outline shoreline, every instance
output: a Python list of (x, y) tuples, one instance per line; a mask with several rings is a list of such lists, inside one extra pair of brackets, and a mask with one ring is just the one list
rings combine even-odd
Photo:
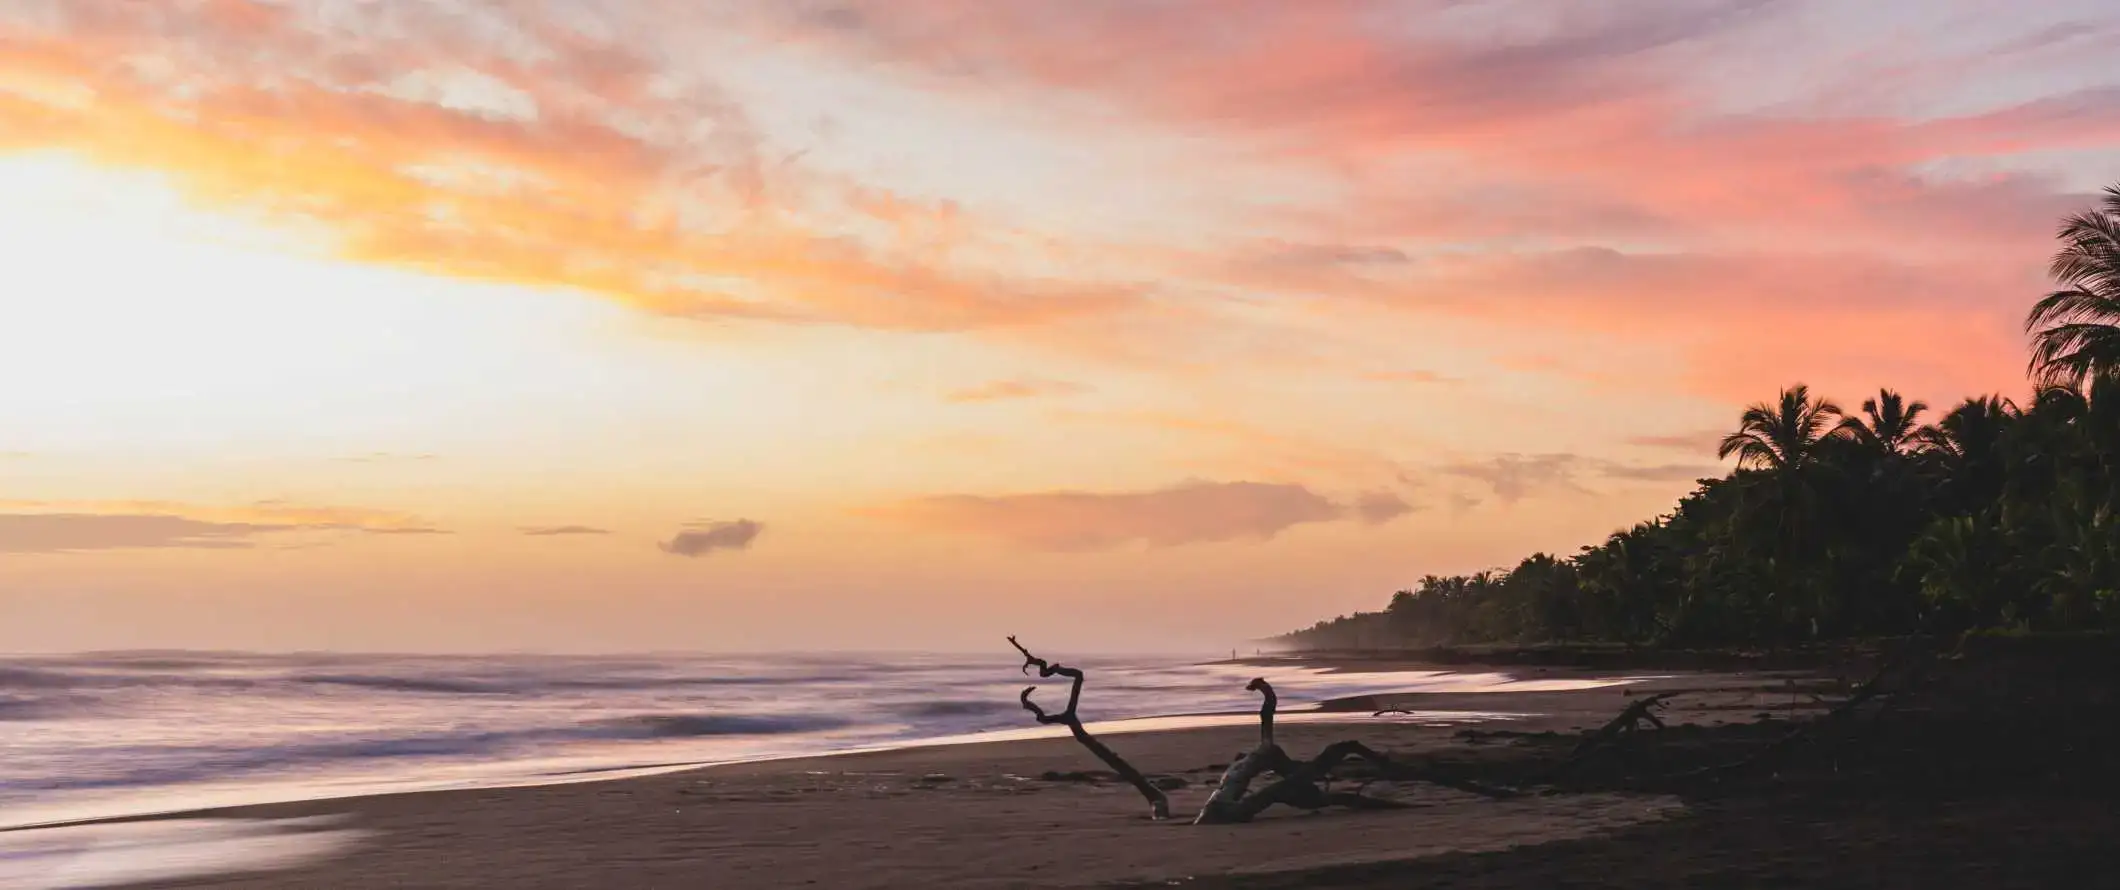
[[(22, 803), (0, 809), (0, 833), (200, 812), (215, 812), (250, 806), (487, 788), (515, 788), (616, 780), (701, 768), (945, 746), (1066, 737), (1065, 728), (1035, 725), (1012, 707), (1010, 726), (969, 731), (938, 727), (932, 734), (883, 739), (849, 739), (824, 747), (799, 743), (740, 754), (653, 747), (591, 754), (589, 763), (500, 758), (472, 772), (424, 772), (412, 767), (401, 771), (272, 779), (237, 776), (204, 782), (105, 789), (74, 799)], [(1486, 672), (1414, 664), (1389, 668), (1391, 673), (1406, 673), (1404, 687), (1417, 687), (1428, 675), (1443, 674), (1467, 687), (1492, 684), (1482, 673), (1505, 673), (1510, 684), (1496, 692), (1467, 692), (1421, 710), (1449, 712), (1405, 716), (1438, 725), (1520, 717), (1514, 710), (1496, 707), (1497, 695), (1517, 695), (1519, 683), (1549, 679), (1544, 669), (1489, 668)], [(1117, 736), (1200, 727), (1253, 724), (1255, 711), (1216, 701), (1209, 710), (1186, 710), (1089, 722), (1092, 732)], [(1326, 697), (1287, 705), (1281, 713), (1283, 723), (1316, 721), (1349, 722), (1374, 696), (1348, 689), (1377, 686), (1375, 681), (1341, 684)], [(1621, 682), (1614, 674), (1571, 673), (1569, 683)], [(1306, 665), (1303, 674), (1335, 674), (1328, 665)], [(1085, 697), (1093, 710), (1099, 698), (1094, 677)], [(1284, 671), (1265, 671), (1279, 684)]]
[[(1232, 753), (1256, 743), (1256, 725), (1248, 714), (1222, 724), (1107, 732), (1112, 745), (1148, 774), (1184, 784), (1172, 792), (1174, 821), (1152, 824), (1132, 789), (1100, 776), (1101, 766), (1068, 737), (977, 739), (698, 766), (674, 766), (643, 775), (601, 776), (558, 783), (427, 790), (177, 810), (25, 827), (1, 835), (19, 840), (68, 832), (176, 832), (191, 826), (256, 826), (299, 838), (338, 837), (344, 846), (294, 870), (206, 875), (130, 885), (171, 887), (388, 886), (411, 880), (421, 886), (615, 886), (676, 881), (724, 886), (1077, 886), (1081, 881), (1046, 883), (1015, 858), (1021, 846), (1055, 842), (1095, 851), (1109, 866), (1078, 874), (1092, 883), (1208, 873), (1255, 855), (1261, 836), (1286, 847), (1259, 862), (1277, 869), (1324, 867), (1405, 857), (1407, 833), (1427, 836), (1425, 852), (1498, 848), (1526, 840), (1588, 836), (1672, 813), (1675, 800), (1622, 795), (1480, 807), (1482, 799), (1436, 788), (1408, 787), (1405, 792), (1421, 809), (1401, 813), (1278, 814), (1259, 823), (1267, 832), (1162, 832), (1183, 825)], [(1344, 708), (1282, 714), (1279, 733), (1292, 750), (1311, 750), (1344, 737), (1403, 750), (1449, 747), (1464, 720), (1372, 718)], [(1415, 693), (1408, 697), (1482, 698), (1484, 714), (1511, 711), (1507, 731), (1569, 731), (1601, 722), (1639, 689), (1669, 680), (1564, 692)], [(820, 867), (783, 874), (787, 831), (813, 836), (803, 848), (898, 849), (873, 880)], [(1314, 819), (1347, 826), (1359, 838), (1310, 851), (1299, 839)], [(526, 846), (553, 850), (538, 869), (513, 872), (507, 862)], [(928, 825), (928, 848), (896, 848), (893, 828)], [(629, 850), (650, 860), (615, 870), (579, 864)], [(685, 852), (701, 836), (718, 836), (713, 857)], [(1026, 822), (1040, 830), (1008, 831), (1006, 844), (993, 837), (997, 824)], [(737, 856), (727, 838), (739, 836), (758, 852)], [(980, 869), (952, 871), (942, 865), (971, 856)], [(980, 883), (986, 873), (1012, 874), (1011, 882)], [(446, 851), (430, 845), (437, 833), (452, 839)], [(1153, 855), (1127, 851), (1138, 841)], [(1467, 833), (1465, 820), (1488, 826)], [(1692, 678), (1695, 685), (1732, 678)], [(1157, 834), (1127, 839), (1142, 828)]]
[[(1198, 827), (1186, 824), (1230, 758), (1257, 742), (1255, 727), (1226, 726), (1116, 734), (1110, 744), (1145, 773), (1169, 784), (1174, 820), (1150, 822), (1142, 799), (1068, 738), (1024, 739), (743, 763), (573, 784), (410, 793), (178, 813), (126, 825), (81, 825), (72, 846), (162, 864), (200, 859), (198, 835), (280, 847), (280, 860), (245, 866), (222, 857), (223, 874), (138, 874), (98, 886), (177, 888), (556, 888), (632, 886), (1038, 888), (1192, 887), (1202, 890), (1376, 890), (1417, 885), (1496, 890), (1726, 886), (1997, 888), (2061, 886), (2109, 859), (2110, 836), (2119, 829), (2120, 762), (2100, 755), (2114, 745), (2120, 649), (2010, 645), (1930, 656), (1854, 721), (1821, 720), (1871, 672), (1687, 673), (1568, 693), (1497, 691), (1475, 695), (1538, 715), (1468, 729), (1341, 717), (1346, 723), (1296, 722), (1277, 731), (1277, 740), (1299, 758), (1341, 739), (1360, 739), (1411, 771), (1535, 791), (1500, 801), (1414, 780), (1366, 787), (1411, 809), (1304, 813), (1277, 807), (1252, 824)], [(1586, 735), (1643, 695), (1674, 691), (1664, 729), (1628, 736), (1621, 749), (1554, 779)], [(1816, 740), (1788, 748), (1768, 766), (1702, 782), (1686, 777), (1783, 747), (1779, 740), (1809, 731)], [(1365, 705), (1435, 706), (1460, 693), (1369, 696)], [(0, 855), (0, 886), (53, 887), (5, 879), (21, 856)]]
[[(385, 788), (220, 804), (177, 806), (172, 808), (36, 822), (0, 824), (0, 834), (56, 828), (162, 820), (373, 798), (489, 790), (525, 789), (605, 782), (620, 782), (686, 772), (813, 761), (985, 745), (1003, 746), (1070, 738), (1063, 727), (1034, 727), (912, 739), (892, 743), (815, 752), (764, 755), (721, 761), (686, 761), (591, 768), (534, 779), (513, 779), (393, 790)], [(1414, 725), (1436, 728), (1453, 728), (1468, 724), (1512, 720), (1535, 715), (1454, 708), (1426, 708), (1414, 713), (1365, 719), (1362, 712), (1375, 710), (1362, 706), (1373, 696), (1359, 695), (1327, 700), (1308, 710), (1279, 712), (1276, 725)], [(1087, 727), (1100, 738), (1213, 731), (1256, 725), (1256, 714), (1236, 712), (1152, 716), (1088, 723)], [(1447, 696), (1518, 695), (1564, 695), (1568, 692), (1542, 693), (1434, 693)]]

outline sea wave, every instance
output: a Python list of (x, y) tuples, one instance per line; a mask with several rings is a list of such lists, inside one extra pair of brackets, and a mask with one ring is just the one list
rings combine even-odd
[(349, 686), (384, 691), (453, 694), (504, 694), (517, 691), (500, 685), (477, 681), (430, 677), (348, 674), (301, 675), (289, 679), (293, 682), (330, 686)]
[(612, 732), (620, 737), (659, 738), (740, 735), (779, 735), (841, 728), (850, 725), (852, 721), (823, 715), (677, 714), (641, 714), (595, 721), (585, 725), (592, 728)]
[(1020, 707), (1017, 703), (990, 699), (964, 699), (917, 702), (892, 709), (895, 713), (910, 717), (921, 718), (975, 716), (1016, 711)]

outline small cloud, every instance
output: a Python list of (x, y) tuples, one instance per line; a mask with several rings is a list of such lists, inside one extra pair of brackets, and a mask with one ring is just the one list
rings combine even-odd
[(664, 552), (689, 558), (702, 557), (716, 550), (746, 550), (763, 530), (764, 525), (749, 518), (726, 522), (697, 522), (689, 524), (669, 541), (659, 543), (659, 548)]
[(1259, 255), (1257, 261), (1263, 264), (1307, 267), (1322, 266), (1398, 265), (1411, 262), (1411, 257), (1402, 250), (1386, 246), (1346, 244), (1282, 244)]
[(34, 456), (33, 452), (21, 451), (0, 451), (0, 460), (15, 460), (28, 459)]
[(1549, 489), (1558, 489), (1582, 493), (1587, 491), (1577, 482), (1577, 476), (1585, 467), (1584, 459), (1575, 454), (1559, 453), (1528, 455), (1510, 453), (1498, 455), (1482, 461), (1457, 463), (1442, 468), (1443, 472), (1485, 483), (1499, 500), (1505, 503), (1512, 503), (1536, 492)]
[(604, 535), (610, 533), (607, 529), (578, 525), (563, 525), (558, 526), (526, 527), (519, 530), (522, 534), (532, 536)]
[(955, 403), (975, 403), (1050, 396), (1072, 395), (1090, 391), (1090, 387), (1072, 382), (1034, 378), (1019, 378), (991, 382), (974, 387), (953, 391), (944, 395), (947, 401)]
[(1463, 382), (1462, 378), (1445, 375), (1434, 371), (1414, 369), (1412, 370), (1367, 372), (1360, 375), (1363, 380), (1374, 382), (1430, 384), (1435, 385), (1453, 385)]
[(1662, 435), (1646, 435), (1629, 437), (1625, 440), (1626, 444), (1639, 447), (1703, 453), (1711, 453), (1716, 449), (1724, 434), (1718, 431), (1709, 430), (1689, 433)]
[(1481, 499), (1457, 492), (1453, 492), (1446, 496), (1446, 502), (1453, 513), (1461, 513), (1466, 512), (1477, 507), (1482, 503)]
[(1600, 467), (1601, 474), (1609, 478), (1642, 481), (1690, 481), (1722, 475), (1722, 471), (1717, 467), (1690, 464), (1626, 465), (1608, 462)]

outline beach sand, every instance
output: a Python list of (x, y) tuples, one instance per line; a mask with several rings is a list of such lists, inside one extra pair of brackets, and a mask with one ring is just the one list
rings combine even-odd
[[(1867, 797), (1764, 795), (1687, 802), (1674, 795), (1588, 788), (1500, 801), (1415, 782), (1386, 788), (1409, 810), (1307, 814), (1282, 808), (1250, 825), (1196, 827), (1187, 823), (1225, 763), (1256, 740), (1254, 728), (1218, 728), (1106, 735), (1105, 739), (1147, 774), (1185, 779), (1171, 795), (1175, 820), (1152, 822), (1138, 793), (1122, 783), (1045, 774), (1102, 767), (1069, 738), (966, 744), (716, 767), (651, 776), (553, 786), (433, 792), (240, 808), (183, 817), (252, 820), (335, 817), (326, 830), (360, 832), (330, 854), (291, 869), (174, 879), (137, 886), (281, 888), (815, 887), (858, 888), (1177, 886), (1236, 888), (1449, 886), (1454, 887), (1917, 886), (1893, 877), (1925, 876), (1926, 886), (2031, 886), (1978, 866), (1941, 873), (1952, 852), (2045, 855), (2019, 871), (2032, 878), (2066, 858), (2053, 844), (2103, 851), (2114, 819), (2105, 804), (2078, 805), (2067, 831), (2044, 827), (2042, 809), (2020, 801), (1984, 802), (1942, 810)], [(1479, 708), (1541, 715), (1465, 728), (1381, 722), (1357, 712), (1352, 724), (1288, 724), (1277, 736), (1298, 757), (1346, 737), (1410, 758), (1500, 755), (1546, 731), (1566, 733), (1599, 725), (1640, 694), (1684, 689), (1666, 719), (1708, 735), (1716, 725), (1775, 725), (1819, 707), (1784, 674), (1678, 676), (1589, 691), (1406, 697), (1346, 702), (1343, 707)], [(1971, 884), (1939, 879), (1962, 873)]]

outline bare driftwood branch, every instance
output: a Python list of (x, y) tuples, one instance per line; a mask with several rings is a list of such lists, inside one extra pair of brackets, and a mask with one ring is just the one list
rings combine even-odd
[(1023, 672), (1027, 674), (1035, 666), (1041, 679), (1058, 675), (1070, 678), (1072, 682), (1066, 709), (1058, 713), (1049, 714), (1031, 699), (1036, 686), (1025, 687), (1020, 696), (1021, 705), (1041, 724), (1067, 726), (1076, 740), (1120, 776), (1134, 786), (1152, 806), (1152, 819), (1168, 819), (1169, 803), (1166, 795), (1119, 755), (1094, 737), (1084, 728), (1076, 712), (1085, 678), (1081, 669), (1054, 664), (1033, 655), (1012, 635), (1006, 639), (1024, 656)]

